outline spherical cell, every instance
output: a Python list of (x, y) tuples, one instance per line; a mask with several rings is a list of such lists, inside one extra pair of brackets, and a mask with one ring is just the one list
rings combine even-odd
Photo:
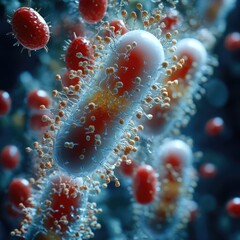
[(90, 60), (94, 60), (94, 52), (91, 42), (86, 39), (82, 37), (78, 37), (74, 39), (73, 39), (68, 47), (66, 51), (65, 60), (66, 64), (66, 68), (69, 70), (82, 70), (83, 73), (85, 73), (84, 67), (79, 65), (85, 61), (89, 64), (89, 66), (88, 65), (87, 69), (92, 69), (92, 67), (90, 65), (93, 64), (94, 63)]
[[(118, 34), (123, 35), (128, 32), (128, 31), (123, 21), (119, 19), (114, 19), (116, 20), (112, 20), (109, 25), (110, 29), (112, 29), (114, 33), (114, 34)], [(110, 37), (111, 35), (109, 31), (107, 32), (106, 32), (105, 36), (109, 36)]]
[(240, 218), (240, 198), (238, 197), (234, 197), (236, 198), (231, 199), (227, 204), (226, 208), (228, 213), (231, 217), (238, 218)]
[(0, 94), (0, 117), (5, 115), (10, 111), (11, 107), (11, 99), (9, 94), (7, 93), (9, 92), (3, 91), (1, 89)]
[(9, 186), (8, 193), (9, 198), (10, 202), (15, 206), (13, 207), (19, 208), (19, 204), (22, 203), (25, 207), (29, 207), (30, 205), (30, 203), (26, 200), (31, 197), (32, 189), (31, 185), (30, 184), (26, 179), (20, 178), (15, 178), (17, 179), (13, 179)]
[(137, 167), (137, 162), (133, 160), (131, 160), (131, 163), (129, 163), (125, 161), (122, 162), (120, 168), (122, 173), (127, 176), (131, 177), (136, 169)]
[(29, 7), (22, 7), (18, 9), (17, 9), (12, 18), (12, 29), (15, 36), (19, 43), (24, 47), (30, 50), (37, 50), (42, 48), (46, 48), (46, 44), (48, 43), (50, 37), (50, 33), (49, 28), (46, 22), (43, 18), (38, 12), (33, 9)]
[(97, 23), (102, 20), (106, 12), (108, 4), (108, 1), (106, 0), (79, 0), (79, 11), (82, 18), (87, 22), (91, 24), (93, 24)]
[(154, 169), (149, 165), (144, 165), (137, 168), (135, 173), (133, 177), (133, 191), (135, 200), (140, 204), (148, 204), (152, 202), (153, 202), (157, 192), (156, 188), (157, 182), (157, 180)]
[(17, 147), (14, 145), (8, 145), (3, 148), (1, 154), (1, 165), (6, 169), (14, 169), (18, 166), (20, 159), (20, 155), (18, 147)]
[(40, 106), (43, 105), (47, 108), (50, 106), (51, 102), (51, 100), (47, 92), (43, 90), (34, 90), (29, 93), (27, 99), (27, 104), (30, 109), (33, 109), (40, 110)]
[(206, 178), (212, 178), (216, 176), (217, 172), (216, 166), (214, 164), (210, 163), (205, 163), (201, 165), (199, 171), (201, 177)]
[(43, 122), (42, 119), (44, 114), (42, 113), (35, 113), (31, 115), (29, 119), (30, 128), (34, 131), (44, 131), (47, 126), (49, 125), (48, 122)]
[(70, 78), (70, 73), (71, 72), (67, 71), (62, 75), (61, 81), (62, 79), (62, 85), (65, 87), (74, 86), (78, 84), (80, 80), (79, 77), (76, 77)]
[(238, 32), (235, 32), (228, 34), (225, 39), (225, 43), (224, 44), (226, 49), (230, 51), (235, 51), (239, 49), (240, 49), (240, 33)]
[(220, 134), (221, 134), (224, 129), (224, 123), (223, 119), (219, 117), (214, 117), (216, 118), (213, 118), (207, 121), (206, 125), (205, 126), (205, 131), (208, 136), (216, 136)]

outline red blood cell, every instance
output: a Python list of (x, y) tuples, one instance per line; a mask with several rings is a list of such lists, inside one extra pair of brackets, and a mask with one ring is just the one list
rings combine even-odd
[(217, 170), (214, 164), (210, 163), (205, 163), (203, 164), (202, 164), (199, 170), (200, 175), (205, 178), (212, 178), (216, 176), (217, 172)]
[(240, 198), (238, 197), (234, 197), (236, 198), (231, 199), (227, 204), (226, 208), (228, 213), (231, 217), (240, 218)]
[(150, 165), (144, 165), (137, 168), (135, 173), (133, 177), (133, 191), (135, 199), (138, 203), (143, 204), (147, 204), (151, 203), (154, 199), (156, 195), (156, 190), (157, 180), (155, 175), (155, 171), (153, 169)]
[(50, 206), (51, 210), (44, 221), (45, 227), (49, 230), (57, 230), (58, 226), (54, 223), (57, 221), (61, 228), (61, 231), (64, 232), (68, 229), (68, 224), (64, 224), (64, 221), (60, 220), (64, 217), (67, 222), (69, 223), (73, 222), (81, 203), (80, 200), (80, 193), (76, 191), (76, 182), (72, 181), (70, 177), (64, 176), (55, 176), (51, 183), (51, 190), (47, 193), (51, 202)]
[(224, 123), (223, 119), (219, 117), (216, 117), (211, 119), (206, 123), (205, 128), (205, 130), (206, 134), (210, 136), (214, 136), (218, 135), (223, 131), (224, 127)]
[(67, 71), (63, 74), (62, 79), (62, 85), (65, 87), (69, 87), (70, 85), (74, 86), (79, 83), (80, 80), (79, 77), (75, 77), (71, 79), (69, 75), (70, 73), (71, 72)]
[(102, 20), (104, 16), (107, 9), (108, 1), (106, 0), (79, 0), (79, 11), (81, 15), (82, 18), (87, 22), (91, 24), (93, 24), (97, 23)]
[(11, 107), (11, 99), (8, 93), (8, 92), (0, 90), (0, 117), (5, 115), (10, 111)]
[(26, 200), (31, 197), (32, 189), (30, 184), (26, 179), (20, 178), (15, 178), (17, 179), (13, 179), (13, 180), (9, 186), (8, 192), (8, 196), (10, 201), (14, 206), (14, 207), (19, 208), (19, 204), (22, 203), (25, 207), (29, 207), (30, 205), (30, 203)]
[(228, 34), (225, 39), (225, 48), (230, 51), (234, 51), (238, 49), (240, 49), (240, 33), (237, 32), (233, 32), (233, 33)]
[(192, 222), (197, 218), (199, 210), (198, 205), (195, 201), (191, 201), (189, 204), (190, 215), (189, 216), (189, 221)]
[(1, 164), (4, 168), (9, 169), (15, 169), (18, 165), (20, 160), (20, 156), (19, 149), (14, 145), (8, 145), (3, 148), (1, 154)]
[(47, 108), (48, 108), (51, 102), (50, 98), (47, 92), (43, 90), (34, 90), (28, 94), (27, 101), (28, 107), (32, 109), (36, 109), (39, 110), (41, 105), (43, 105)]
[(43, 131), (45, 128), (46, 127), (48, 126), (48, 122), (44, 122), (43, 123), (42, 118), (44, 114), (45, 113), (39, 113), (31, 115), (29, 120), (30, 128), (35, 131)]
[[(78, 37), (74, 39), (73, 39), (71, 43), (68, 47), (66, 51), (65, 62), (66, 62), (66, 66), (68, 70), (82, 70), (84, 74), (85, 73), (84, 68), (78, 64), (81, 62), (87, 61), (89, 65), (93, 64), (91, 63), (93, 62), (89, 60), (91, 59), (94, 60), (94, 52), (92, 46), (92, 44), (86, 39), (82, 37)], [(82, 56), (77, 56), (77, 54), (83, 55)], [(91, 67), (90, 66), (87, 68), (91, 69)]]
[[(128, 32), (127, 28), (125, 26), (124, 22), (122, 20), (116, 19), (114, 21), (113, 19), (110, 23), (110, 27), (114, 27), (113, 33), (123, 35)], [(110, 32), (106, 32), (105, 36), (111, 36)]]
[(22, 7), (18, 9), (17, 9), (12, 18), (12, 29), (16, 38), (21, 45), (26, 48), (30, 50), (37, 50), (43, 48), (47, 50), (46, 45), (48, 43), (50, 36), (49, 28), (47, 24), (43, 18), (38, 12), (31, 8), (27, 7)]
[(121, 164), (121, 171), (124, 175), (128, 176), (132, 176), (137, 166), (137, 163), (133, 160), (131, 160), (131, 164), (130, 164), (125, 161), (124, 160)]

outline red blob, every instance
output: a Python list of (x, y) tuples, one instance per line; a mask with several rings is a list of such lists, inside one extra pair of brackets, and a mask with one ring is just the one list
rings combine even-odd
[(154, 199), (156, 195), (156, 190), (157, 180), (155, 175), (155, 171), (153, 169), (150, 165), (145, 165), (137, 168), (133, 178), (133, 191), (135, 199), (138, 203), (143, 204), (147, 204), (151, 203)]
[(6, 169), (14, 169), (18, 166), (20, 159), (20, 155), (19, 150), (16, 146), (12, 145), (8, 145), (2, 149), (1, 156), (1, 165)]
[(163, 20), (164, 25), (165, 23), (165, 27), (164, 29), (165, 31), (169, 31), (173, 29), (176, 24), (177, 24), (179, 19), (178, 18), (178, 12), (176, 10), (172, 10), (171, 12), (167, 14), (167, 15)]
[[(91, 63), (93, 62), (89, 60), (91, 59), (94, 60), (94, 52), (91, 43), (86, 39), (82, 37), (78, 37), (74, 39), (73, 39), (71, 43), (68, 47), (66, 53), (65, 60), (67, 69), (70, 70), (82, 70), (84, 74), (85, 73), (84, 69), (81, 65), (80, 67), (79, 64), (81, 62), (87, 61), (89, 65), (93, 64)], [(81, 55), (84, 57), (76, 57), (77, 53), (83, 54)], [(91, 67), (90, 66), (87, 68), (91, 69)]]
[[(113, 33), (123, 35), (128, 32), (127, 28), (125, 26), (124, 22), (122, 20), (116, 19), (114, 21), (113, 19), (110, 23), (110, 27), (114, 27)], [(111, 36), (110, 32), (109, 31), (105, 33), (105, 36)]]
[[(66, 231), (69, 225), (75, 218), (77, 214), (77, 210), (80, 206), (80, 193), (75, 191), (75, 185), (74, 181), (72, 181), (70, 177), (64, 176), (56, 176), (52, 181), (51, 186), (51, 190), (46, 194), (48, 195), (49, 193), (49, 199), (51, 202), (50, 208), (51, 208), (50, 212), (46, 215), (49, 216), (44, 220), (44, 224), (47, 229), (50, 230), (57, 230), (57, 225), (56, 227), (55, 221), (57, 221), (61, 228), (61, 231), (64, 232)], [(69, 224), (66, 225), (60, 218), (65, 217)]]
[(11, 107), (11, 99), (8, 93), (9, 92), (7, 92), (0, 90), (0, 117), (5, 115), (10, 111)]
[(131, 164), (127, 164), (127, 162), (125, 161), (122, 162), (120, 168), (121, 168), (121, 172), (125, 175), (131, 177), (133, 174), (137, 166), (137, 163), (131, 159)]
[(13, 179), (13, 180), (9, 186), (8, 193), (9, 198), (10, 202), (15, 206), (13, 207), (19, 208), (19, 204), (22, 203), (25, 207), (29, 207), (30, 205), (31, 204), (27, 201), (30, 196), (31, 198), (32, 188), (30, 184), (26, 179), (20, 178), (15, 178), (17, 179)]
[(97, 23), (102, 20), (105, 14), (107, 9), (108, 1), (106, 0), (79, 0), (79, 11), (81, 15), (82, 18), (87, 22), (91, 24), (93, 24)]
[(240, 33), (236, 32), (234, 32), (229, 34), (228, 34), (225, 39), (225, 48), (230, 51), (234, 51), (240, 49)]
[(212, 178), (216, 176), (217, 172), (217, 170), (214, 164), (210, 163), (205, 163), (203, 164), (202, 164), (199, 170), (200, 175), (204, 178)]
[(49, 40), (50, 36), (49, 28), (47, 24), (43, 18), (38, 12), (31, 8), (27, 7), (22, 7), (18, 9), (17, 9), (12, 18), (12, 29), (18, 42), (24, 47), (30, 50), (37, 50), (45, 47)]
[(236, 198), (231, 199), (227, 204), (226, 208), (228, 213), (231, 217), (240, 218), (240, 198), (238, 197), (234, 197)]
[(69, 71), (67, 71), (63, 74), (62, 79), (62, 84), (64, 87), (68, 87), (72, 85), (73, 86), (74, 86), (78, 84), (80, 80), (79, 77), (75, 77), (71, 79), (69, 76), (70, 72), (69, 74)]
[(42, 131), (46, 129), (44, 128), (48, 126), (48, 122), (43, 122), (42, 120), (42, 116), (45, 114), (43, 113), (37, 113), (39, 114), (34, 114), (30, 116), (30, 128), (35, 131)]
[(205, 130), (206, 134), (210, 136), (214, 136), (218, 135), (223, 132), (224, 127), (224, 123), (223, 119), (219, 117), (216, 117), (211, 119), (206, 123), (205, 128)]
[(50, 98), (47, 92), (43, 90), (34, 90), (28, 94), (27, 101), (28, 107), (32, 109), (36, 109), (39, 110), (41, 105), (44, 105), (47, 109), (50, 106), (51, 102)]

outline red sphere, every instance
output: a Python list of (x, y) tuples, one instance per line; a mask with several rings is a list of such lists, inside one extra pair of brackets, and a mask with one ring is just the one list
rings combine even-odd
[(43, 105), (47, 108), (50, 106), (51, 102), (50, 98), (47, 92), (43, 90), (34, 90), (28, 94), (27, 101), (28, 107), (32, 109), (40, 110), (40, 106)]
[(87, 22), (91, 24), (93, 24), (97, 23), (102, 20), (105, 14), (107, 9), (108, 1), (106, 0), (79, 0), (79, 11), (82, 18)]
[(8, 93), (8, 92), (0, 90), (0, 117), (5, 115), (10, 111), (11, 107), (11, 99)]
[(35, 114), (32, 114), (30, 117), (30, 128), (35, 131), (43, 131), (46, 129), (44, 128), (48, 126), (48, 122), (44, 122), (43, 123), (42, 118), (44, 114), (45, 113), (39, 113)]
[[(70, 70), (82, 70), (84, 74), (85, 73), (83, 67), (78, 64), (81, 62), (87, 61), (90, 65), (93, 62), (88, 60), (90, 59), (94, 60), (94, 52), (91, 43), (86, 39), (82, 37), (78, 37), (74, 39), (73, 39), (71, 43), (68, 47), (66, 53), (65, 60), (67, 69)], [(77, 54), (80, 54), (84, 57), (78, 57)]]
[(20, 160), (20, 156), (19, 149), (14, 145), (8, 145), (3, 148), (1, 154), (1, 165), (6, 169), (15, 169), (18, 165)]
[[(116, 20), (112, 20), (110, 23), (110, 27), (114, 27), (113, 33), (114, 32), (116, 34), (124, 35), (124, 34), (128, 32), (128, 31), (123, 21), (118, 19), (114, 19)], [(110, 31), (106, 32), (105, 36), (111, 36), (110, 32), (108, 32)]]
[(227, 204), (226, 208), (228, 213), (231, 217), (240, 218), (240, 198), (238, 197), (234, 197), (236, 198), (231, 199)]
[(214, 136), (218, 135), (223, 131), (224, 127), (224, 123), (223, 119), (219, 117), (216, 117), (211, 119), (206, 123), (205, 128), (205, 132), (210, 136)]
[(31, 8), (27, 7), (22, 7), (18, 9), (17, 9), (12, 18), (12, 29), (18, 42), (24, 47), (30, 50), (37, 50), (45, 47), (49, 40), (50, 36), (49, 28), (47, 24), (43, 18), (38, 12)]
[(217, 172), (217, 170), (214, 164), (210, 163), (205, 163), (203, 164), (202, 164), (199, 170), (200, 175), (205, 178), (212, 178), (216, 176)]
[(225, 48), (230, 51), (234, 51), (238, 49), (240, 49), (240, 33), (236, 32), (235, 32), (228, 34), (225, 39)]
[(25, 207), (29, 207), (30, 205), (31, 204), (27, 201), (30, 196), (31, 198), (32, 189), (30, 184), (26, 179), (20, 178), (15, 178), (17, 179), (13, 179), (13, 180), (9, 186), (8, 193), (9, 198), (10, 202), (15, 206), (13, 207), (19, 208), (19, 204), (22, 203)]
[(133, 178), (133, 191), (135, 199), (138, 203), (143, 204), (147, 204), (151, 203), (154, 199), (156, 195), (157, 190), (156, 192), (157, 179), (155, 175), (155, 171), (153, 169), (150, 165), (144, 165), (137, 168)]

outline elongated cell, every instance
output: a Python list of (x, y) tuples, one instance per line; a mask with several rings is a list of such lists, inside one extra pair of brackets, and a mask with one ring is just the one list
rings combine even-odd
[(163, 49), (159, 40), (154, 36), (148, 32), (140, 30), (135, 30), (125, 34), (112, 44), (113, 49), (104, 63), (104, 68), (100, 69), (96, 74), (95, 79), (89, 89), (72, 108), (72, 112), (69, 117), (65, 119), (57, 135), (53, 148), (54, 159), (57, 164), (63, 171), (79, 176), (84, 176), (88, 175), (101, 166), (115, 146), (119, 143), (122, 133), (127, 126), (131, 118), (133, 112), (135, 111), (151, 85), (160, 75), (159, 67), (164, 57)]
[(67, 239), (71, 238), (74, 234), (74, 230), (79, 229), (79, 224), (77, 229), (71, 228), (82, 216), (81, 208), (85, 207), (86, 203), (84, 202), (85, 196), (79, 192), (79, 184), (81, 184), (81, 179), (76, 179), (74, 180), (67, 176), (61, 174), (59, 175), (54, 175), (50, 176), (48, 181), (44, 189), (41, 194), (37, 199), (35, 195), (35, 201), (34, 203), (36, 210), (35, 214), (32, 216), (33, 220), (33, 224), (27, 229), (26, 239)]
[(178, 85), (168, 89), (168, 97), (170, 101), (170, 106), (166, 108), (159, 104), (155, 104), (147, 113), (153, 115), (153, 118), (145, 123), (144, 124), (146, 127), (146, 131), (153, 135), (157, 135), (168, 125), (174, 121), (179, 120), (179, 115), (177, 115), (177, 118), (172, 118), (171, 114), (176, 111), (178, 106), (187, 98), (192, 98), (194, 93), (198, 88), (198, 82), (202, 75), (202, 67), (205, 66), (207, 59), (207, 54), (205, 49), (201, 42), (195, 39), (191, 38), (186, 38), (179, 41), (177, 45), (176, 55), (179, 61), (178, 64), (178, 69), (169, 76), (163, 79), (163, 83), (166, 84), (170, 81), (171, 82), (178, 80)]
[(148, 233), (154, 234), (162, 239), (172, 239), (171, 237), (178, 229), (183, 221), (187, 219), (189, 214), (188, 205), (190, 200), (191, 184), (193, 184), (192, 170), (192, 152), (189, 146), (181, 140), (170, 140), (162, 145), (159, 150), (160, 156), (158, 163), (160, 187), (160, 192), (153, 204), (150, 206), (149, 215), (145, 216), (143, 223), (145, 231)]

